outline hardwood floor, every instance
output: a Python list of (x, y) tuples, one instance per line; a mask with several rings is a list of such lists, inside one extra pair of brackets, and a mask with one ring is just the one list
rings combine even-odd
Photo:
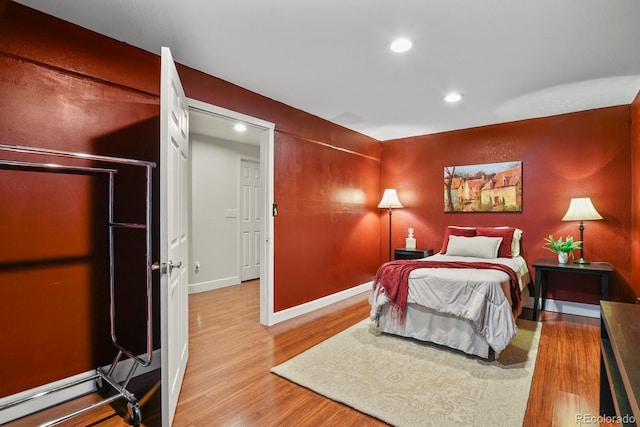
[[(174, 422), (175, 427), (224, 426), (382, 426), (386, 424), (343, 405), (332, 401), (270, 373), (270, 368), (289, 359), (367, 317), (369, 312), (366, 293), (335, 305), (268, 328), (259, 324), (259, 282), (253, 281), (236, 286), (190, 295), (190, 358)], [(537, 363), (524, 424), (531, 427), (593, 425), (579, 422), (577, 415), (598, 416), (599, 388), (599, 320), (544, 311), (542, 315), (543, 327)], [(130, 388), (142, 401), (143, 426), (159, 426), (159, 391), (149, 390), (159, 382), (156, 373), (132, 380)], [(127, 426), (125, 400), (121, 400), (76, 418), (65, 425)], [(10, 424), (10, 426), (32, 425), (46, 419), (62, 409), (56, 408)], [(530, 318), (531, 312), (527, 310), (524, 315)], [(600, 424), (607, 427), (618, 424)]]

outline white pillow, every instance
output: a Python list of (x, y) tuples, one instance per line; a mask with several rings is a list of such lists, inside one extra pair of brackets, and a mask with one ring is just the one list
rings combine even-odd
[(446, 255), (453, 256), (459, 256), (485, 258), (497, 258), (499, 248), (502, 241), (502, 237), (491, 237), (483, 236), (467, 237), (450, 235)]
[(513, 257), (521, 255), (520, 254), (520, 243), (523, 231), (517, 228), (514, 231), (514, 233), (512, 243), (512, 255)]

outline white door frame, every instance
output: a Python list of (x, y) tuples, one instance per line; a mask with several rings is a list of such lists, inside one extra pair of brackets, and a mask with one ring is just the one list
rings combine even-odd
[(262, 211), (264, 220), (261, 226), (262, 243), (261, 252), (260, 279), (260, 323), (267, 326), (275, 324), (274, 317), (274, 218), (272, 212), (272, 208), (274, 201), (274, 156), (275, 124), (270, 122), (187, 97), (187, 103), (190, 110), (198, 110), (235, 120), (241, 121), (250, 125), (262, 128), (266, 131), (262, 133), (260, 144), (260, 163), (262, 186), (262, 198), (263, 202)]

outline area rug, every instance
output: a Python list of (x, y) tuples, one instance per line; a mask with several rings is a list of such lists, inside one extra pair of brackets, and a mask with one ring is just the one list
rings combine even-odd
[(522, 425), (527, 405), (536, 358), (540, 332), (540, 324), (518, 318), (519, 333), (495, 361), (489, 361), (419, 341), (378, 333), (371, 321), (367, 319), (278, 366), (271, 368), (272, 372), (304, 387), (395, 426), (513, 426)]

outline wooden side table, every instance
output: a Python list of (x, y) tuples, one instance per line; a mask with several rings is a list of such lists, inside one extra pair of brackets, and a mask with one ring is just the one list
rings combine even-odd
[(533, 320), (536, 321), (538, 312), (538, 303), (540, 294), (542, 291), (542, 297), (541, 310), (545, 309), (547, 286), (547, 272), (552, 271), (558, 271), (568, 273), (578, 273), (599, 275), (601, 279), (601, 292), (603, 300), (609, 300), (609, 292), (610, 276), (613, 271), (612, 265), (607, 262), (592, 262), (588, 264), (579, 264), (571, 262), (564, 264), (557, 263), (557, 259), (546, 259), (542, 258), (535, 261), (532, 265), (536, 269), (534, 292)]
[(433, 249), (420, 249), (398, 248), (400, 249), (395, 249), (394, 254), (394, 259), (397, 260), (418, 259), (427, 257), (433, 255)]

